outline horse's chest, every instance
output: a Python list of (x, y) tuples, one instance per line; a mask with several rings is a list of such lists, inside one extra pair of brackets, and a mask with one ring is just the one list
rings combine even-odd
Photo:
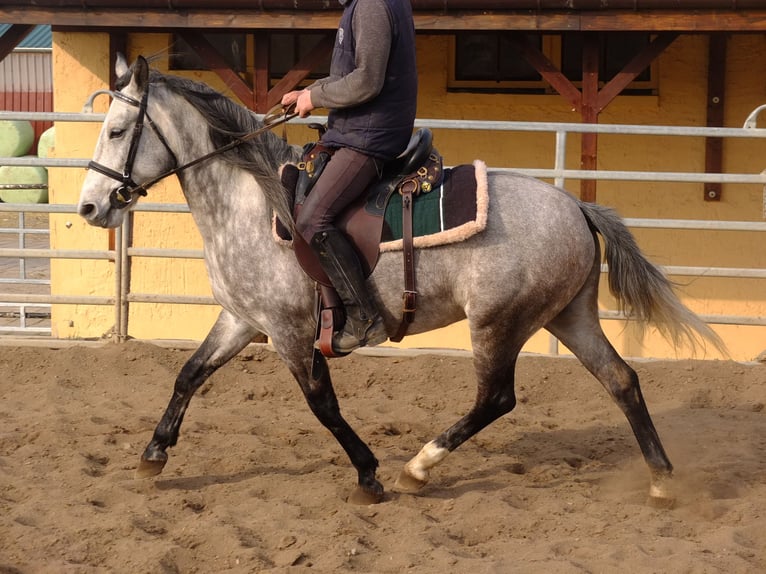
[(268, 302), (273, 305), (294, 291), (297, 265), (293, 260), (287, 261), (267, 249), (257, 248), (233, 241), (222, 245), (215, 245), (216, 248), (205, 248), (205, 260), (213, 294), (217, 301), (223, 306), (231, 310), (246, 312), (262, 307)]
[(254, 253), (236, 249), (232, 245), (219, 249), (205, 249), (205, 260), (211, 286), (214, 295), (219, 302), (239, 300), (246, 285), (253, 285), (257, 280), (258, 275), (255, 271)]

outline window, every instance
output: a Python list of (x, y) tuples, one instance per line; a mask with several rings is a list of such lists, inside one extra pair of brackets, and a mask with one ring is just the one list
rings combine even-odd
[[(270, 34), (270, 55), (269, 74), (271, 79), (275, 81), (281, 79), (302, 58), (309, 54), (325, 36), (325, 34), (305, 32), (297, 33), (280, 33)], [(310, 72), (308, 79), (316, 79), (327, 76), (329, 72), (330, 61), (329, 56), (325, 62)]]
[[(492, 81), (496, 82), (513, 81), (537, 81), (541, 79), (540, 74), (528, 63), (521, 56), (507, 35), (493, 34), (460, 34), (456, 40), (456, 68), (455, 79), (459, 81)], [(541, 37), (537, 35), (536, 40), (537, 48), (541, 49)]]
[[(216, 34), (203, 34), (204, 38), (209, 42), (224, 59), (230, 68), (239, 73), (246, 72), (246, 34), (214, 33)], [(208, 69), (197, 54), (181, 36), (173, 35), (170, 51), (170, 70), (203, 70)]]
[[(269, 34), (269, 73), (271, 80), (275, 82), (282, 78), (300, 59), (309, 54), (324, 37), (323, 33), (301, 32), (277, 32)], [(224, 59), (230, 68), (239, 73), (245, 73), (248, 68), (247, 56), (248, 50), (247, 46), (255, 43), (246, 34), (218, 33), (211, 33), (202, 35)], [(206, 70), (206, 66), (186, 41), (179, 35), (173, 35), (170, 53), (170, 70)], [(311, 72), (307, 79), (311, 80), (326, 76), (329, 72), (330, 61), (329, 56), (326, 61)]]
[[(553, 89), (523, 57), (512, 38), (511, 33), (503, 32), (471, 32), (457, 34), (454, 38), (450, 76), (448, 86), (451, 91), (525, 93), (554, 93)], [(582, 79), (582, 33), (562, 33), (558, 34), (529, 34), (526, 39), (538, 48), (570, 81), (579, 86)], [(599, 78), (602, 85), (612, 79), (652, 39), (648, 33), (601, 34)], [(623, 93), (628, 94), (656, 94), (656, 63), (643, 71)]]
[[(534, 67), (525, 60), (508, 34), (496, 33), (462, 33), (454, 37), (453, 61), (451, 67), (453, 73), (448, 86), (452, 91), (480, 91), (530, 93), (545, 93), (547, 85)], [(536, 35), (530, 38), (539, 50), (549, 52), (550, 36)]]

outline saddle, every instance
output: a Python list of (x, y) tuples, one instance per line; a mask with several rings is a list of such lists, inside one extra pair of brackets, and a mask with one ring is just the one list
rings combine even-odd
[[(412, 215), (413, 198), (421, 193), (427, 193), (440, 186), (443, 176), (443, 159), (433, 145), (432, 131), (420, 128), (412, 137), (404, 152), (384, 165), (381, 178), (374, 182), (362, 196), (346, 208), (336, 222), (337, 228), (344, 232), (356, 249), (366, 277), (373, 272), (379, 257), (386, 207), (392, 195), (397, 191), (402, 197), (402, 213), (404, 276), (402, 320), (396, 334), (390, 340), (398, 342), (405, 336), (409, 325), (413, 321), (416, 308), (416, 285), (415, 278)], [(343, 304), (312, 250), (298, 233), (292, 238), (296, 257), (305, 272), (318, 283), (321, 296), (319, 338), (320, 350), (327, 356), (332, 356), (331, 341), (334, 324), (343, 320)], [(319, 144), (309, 144), (304, 151), (303, 159), (298, 165), (288, 164), (283, 167), (281, 178), (286, 190), (294, 190), (293, 214), (296, 218), (305, 199), (334, 151)], [(284, 226), (277, 222), (279, 235), (285, 235)]]

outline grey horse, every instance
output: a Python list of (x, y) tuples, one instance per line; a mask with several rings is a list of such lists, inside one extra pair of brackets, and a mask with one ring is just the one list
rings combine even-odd
[[(168, 460), (167, 448), (176, 445), (184, 414), (194, 393), (211, 374), (237, 354), (260, 333), (264, 333), (299, 384), (313, 413), (340, 443), (358, 473), (358, 484), (348, 499), (361, 504), (382, 501), (385, 489), (375, 476), (379, 461), (342, 416), (325, 359), (315, 351), (315, 286), (301, 269), (291, 248), (275, 241), (272, 234), (273, 213), (290, 222), (289, 202), (277, 175), (280, 164), (297, 160), (299, 150), (267, 131), (245, 142), (232, 144), (234, 138), (258, 130), (264, 124), (252, 113), (203, 84), (153, 71), (142, 56), (130, 67), (120, 58), (116, 67), (120, 79), (81, 192), (78, 211), (91, 225), (115, 228), (149, 184), (169, 173), (176, 173), (204, 243), (204, 256), (214, 296), (222, 309), (208, 336), (178, 374), (169, 404), (141, 458), (138, 476), (159, 475)], [(522, 345), (542, 327), (564, 343), (600, 382), (626, 416), (650, 471), (649, 500), (662, 504), (672, 500), (670, 482), (672, 467), (649, 415), (635, 371), (624, 362), (606, 338), (599, 323), (597, 300), (601, 253), (597, 233), (604, 239), (610, 289), (624, 310), (640, 324), (652, 323), (675, 344), (709, 342), (724, 348), (713, 331), (678, 300), (665, 276), (642, 255), (629, 231), (611, 209), (580, 201), (554, 186), (524, 175), (487, 171), (490, 205), (485, 231), (459, 243), (417, 250), (418, 308), (409, 333), (423, 333), (467, 318), (469, 326), (478, 387), (475, 402), (467, 414), (427, 444), (406, 464), (394, 488), (410, 493), (426, 485), (432, 468), (465, 441), (515, 407), (514, 370)], [(367, 284), (383, 316), (388, 334), (394, 333), (400, 321), (402, 289), (401, 253), (384, 252)]]

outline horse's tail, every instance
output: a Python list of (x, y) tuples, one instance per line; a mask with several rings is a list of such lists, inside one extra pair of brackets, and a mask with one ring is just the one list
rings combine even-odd
[(640, 326), (647, 323), (655, 325), (661, 334), (677, 347), (685, 342), (695, 350), (702, 339), (710, 342), (725, 356), (729, 356), (726, 346), (717, 334), (699, 317), (684, 305), (674, 293), (672, 284), (662, 271), (645, 258), (631, 233), (614, 210), (596, 204), (580, 202), (580, 208), (591, 225), (605, 240), (605, 258), (608, 265), (608, 280), (610, 291), (616, 299), (620, 310), (628, 317), (638, 320)]

